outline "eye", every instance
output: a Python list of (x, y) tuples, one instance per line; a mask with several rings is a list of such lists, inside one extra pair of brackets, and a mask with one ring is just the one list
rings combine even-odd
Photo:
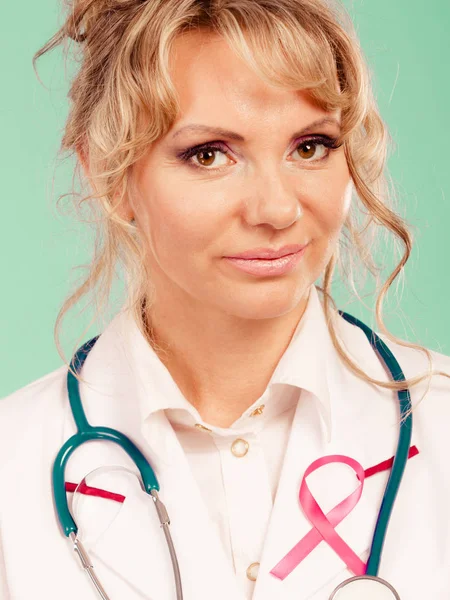
[(217, 153), (222, 154), (223, 157), (228, 156), (228, 152), (217, 146), (207, 146), (202, 149), (197, 151), (193, 156), (197, 159), (200, 166), (205, 167), (210, 167), (214, 165), (215, 168), (219, 168), (227, 163), (222, 160), (222, 164), (218, 164), (216, 159)]
[[(226, 157), (229, 153), (225, 145), (219, 142), (211, 142), (209, 143), (188, 148), (181, 152), (178, 157), (181, 161), (191, 167), (206, 170), (215, 170), (226, 164), (225, 160), (221, 164), (217, 165), (216, 154), (219, 153)], [(209, 168), (214, 164), (214, 168)], [(194, 157), (197, 161), (193, 161)]]
[[(298, 152), (300, 157), (307, 162), (316, 162), (321, 160), (329, 155), (329, 152), (325, 143), (312, 140), (303, 142), (297, 146), (294, 152)], [(318, 148), (323, 149), (317, 153)]]
[[(298, 143), (294, 152), (298, 152), (301, 158), (300, 162), (311, 163), (320, 163), (328, 160), (332, 152), (341, 147), (344, 143), (339, 141), (339, 138), (334, 138), (322, 135), (308, 138)], [(310, 158), (317, 155), (318, 154), (320, 155), (314, 159)], [(318, 152), (317, 153), (317, 148), (323, 148)]]

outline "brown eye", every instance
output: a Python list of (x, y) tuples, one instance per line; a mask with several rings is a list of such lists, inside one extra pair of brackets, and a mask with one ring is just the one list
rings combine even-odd
[(314, 155), (315, 149), (315, 144), (307, 143), (300, 145), (299, 148), (304, 150), (304, 154), (302, 156), (305, 158), (310, 158)]
[(198, 162), (203, 166), (211, 166), (214, 162), (216, 150), (202, 150), (196, 153), (194, 157), (198, 158)]
[[(303, 159), (310, 162), (315, 162), (310, 160), (316, 153), (317, 148), (322, 146), (325, 151), (325, 145), (322, 143), (310, 141), (306, 141), (297, 146), (297, 150), (301, 157)], [(321, 156), (316, 159), (320, 161)]]
[[(227, 148), (217, 145), (208, 144), (200, 147), (196, 146), (197, 147), (189, 148), (180, 154), (179, 156), (181, 160), (189, 164), (195, 168), (206, 169), (211, 171), (217, 168), (223, 167), (229, 159), (229, 154)], [(225, 162), (220, 162), (221, 155)], [(207, 167), (213, 167), (210, 169)]]

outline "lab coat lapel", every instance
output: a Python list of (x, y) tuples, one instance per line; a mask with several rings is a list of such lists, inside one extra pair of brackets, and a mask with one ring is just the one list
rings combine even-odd
[[(339, 583), (354, 575), (336, 553), (323, 541), (282, 581), (269, 573), (279, 562), (313, 527), (302, 511), (299, 500), (299, 490), (303, 474), (308, 466), (317, 458), (334, 454), (343, 454), (357, 460), (366, 469), (392, 457), (395, 453), (398, 437), (398, 404), (396, 392), (378, 390), (369, 384), (358, 381), (336, 359), (326, 361), (324, 376), (330, 389), (333, 435), (328, 443), (317, 408), (317, 397), (311, 392), (303, 390), (296, 410), (260, 565), (259, 573), (254, 592), (254, 600), (272, 600), (278, 598), (285, 600), (305, 600), (314, 596), (320, 590), (327, 595)], [(363, 562), (367, 562), (375, 526), (389, 471), (383, 471), (365, 480), (362, 495), (357, 505), (335, 529)], [(354, 471), (345, 465), (331, 464), (321, 468), (307, 478), (311, 492), (325, 513), (353, 492), (357, 485)], [(383, 368), (372, 363), (378, 359), (370, 355), (371, 349), (364, 349), (373, 376), (383, 379)], [(360, 419), (358, 429), (350, 431), (347, 424), (355, 421), (355, 410)], [(308, 456), (304, 453), (303, 442), (308, 437)], [(407, 469), (415, 466), (408, 461)], [(352, 388), (351, 396), (345, 392)], [(389, 380), (384, 372), (384, 380)]]
[[(131, 600), (165, 597), (158, 588), (165, 584), (164, 578), (157, 579), (166, 566), (160, 559), (154, 559), (162, 545), (158, 543), (161, 533), (154, 512), (154, 506), (145, 503), (139, 491), (138, 481), (133, 488), (137, 494), (127, 494), (124, 504), (117, 503), (112, 500), (100, 498), (89, 499), (89, 519), (83, 518), (75, 510), (74, 494), (68, 494), (69, 506), (79, 528), (79, 535), (85, 545), (94, 566), (94, 570), (108, 594), (113, 598), (116, 594)], [(136, 472), (136, 468), (127, 455), (116, 445), (103, 442), (91, 441), (78, 448), (71, 457), (66, 467), (66, 480), (77, 484), (90, 472), (99, 467), (121, 465)], [(114, 510), (120, 507), (117, 516), (103, 533), (96, 539), (85, 539), (97, 530), (96, 519), (102, 519), (106, 511)], [(92, 423), (99, 423), (124, 431), (109, 415), (105, 419), (98, 402), (95, 411), (90, 411)], [(107, 487), (107, 478), (102, 477), (102, 488), (118, 492), (113, 483)], [(66, 427), (65, 439), (73, 434), (72, 425)], [(88, 485), (95, 485), (94, 480), (87, 479)], [(92, 419), (93, 412), (97, 417)], [(92, 394), (84, 394), (92, 398)], [(135, 443), (139, 443), (134, 436)]]
[(124, 598), (169, 599), (176, 598), (174, 579), (169, 552), (153, 501), (149, 495), (139, 489), (137, 484), (134, 488), (135, 493), (127, 495), (118, 516), (106, 531), (92, 546), (91, 556), (101, 580), (105, 582), (105, 588), (110, 590), (111, 597), (117, 595)]
[[(233, 568), (221, 545), (219, 536), (215, 529), (181, 446), (164, 413), (154, 415), (152, 427), (156, 438), (164, 436), (166, 452), (170, 455), (170, 460), (157, 469), (156, 454), (145, 451), (148, 447), (143, 437), (134, 435), (133, 439), (149, 458), (155, 469), (160, 485), (160, 498), (166, 507), (171, 521), (170, 530), (178, 558), (185, 599), (210, 597), (212, 588), (216, 600), (245, 600), (237, 585)], [(102, 535), (90, 545), (90, 554), (96, 571), (107, 592), (129, 599), (172, 600), (175, 596), (174, 576), (166, 541), (152, 500), (145, 493), (138, 492), (125, 500), (117, 517)], [(134, 465), (120, 448), (110, 444), (91, 442), (78, 449), (69, 462), (67, 481), (78, 481), (96, 466), (121, 464), (136, 471)], [(110, 406), (107, 414), (91, 418), (92, 422), (103, 422), (120, 430), (120, 423), (114, 422)], [(98, 510), (102, 511), (102, 504), (111, 500), (98, 499)]]

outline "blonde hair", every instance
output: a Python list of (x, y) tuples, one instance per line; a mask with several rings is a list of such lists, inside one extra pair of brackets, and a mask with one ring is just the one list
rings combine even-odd
[[(124, 198), (133, 191), (133, 166), (148, 150), (150, 144), (167, 133), (180, 111), (176, 91), (169, 75), (169, 61), (173, 42), (179, 35), (196, 30), (219, 34), (264, 81), (288, 90), (308, 90), (316, 104), (326, 111), (341, 110), (341, 137), (349, 169), (361, 207), (352, 205), (342, 231), (342, 236), (323, 274), (323, 286), (317, 288), (323, 295), (323, 306), (333, 344), (344, 362), (358, 377), (382, 387), (398, 390), (415, 385), (433, 374), (449, 375), (441, 371), (433, 371), (431, 354), (426, 348), (400, 339), (389, 333), (383, 322), (382, 309), (386, 293), (407, 262), (412, 249), (412, 235), (405, 221), (394, 209), (395, 193), (386, 172), (387, 144), (392, 141), (378, 110), (371, 87), (370, 70), (366, 63), (350, 17), (340, 3), (321, 0), (67, 0), (68, 17), (58, 32), (33, 56), (33, 67), (38, 58), (61, 43), (76, 41), (74, 57), (80, 66), (69, 90), (71, 105), (62, 139), (61, 151), (78, 151), (85, 158), (93, 191), (75, 202), (76, 208), (89, 201), (90, 209), (98, 216), (93, 260), (84, 281), (65, 300), (56, 319), (54, 333), (59, 355), (66, 361), (59, 342), (61, 321), (69, 310), (90, 292), (96, 305), (95, 319), (102, 315), (111, 293), (117, 262), (122, 263), (127, 280), (126, 308), (130, 309), (142, 333), (158, 352), (167, 351), (153, 340), (151, 324), (145, 322), (145, 307), (152, 306), (148, 288), (150, 279), (144, 249), (137, 229), (118, 214)], [(385, 234), (394, 234), (396, 247), (403, 246), (403, 253), (397, 265), (381, 287), (376, 302), (376, 319), (379, 332), (396, 343), (423, 351), (427, 355), (429, 368), (425, 373), (403, 381), (380, 381), (369, 376), (352, 361), (341, 345), (334, 325), (337, 309), (331, 294), (331, 286), (336, 265), (359, 299), (354, 279), (355, 257), (362, 260), (364, 276), (369, 272), (379, 281), (380, 268), (373, 261), (375, 243)]]

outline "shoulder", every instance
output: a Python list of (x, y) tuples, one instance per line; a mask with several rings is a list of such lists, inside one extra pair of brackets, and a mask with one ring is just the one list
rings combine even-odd
[[(376, 333), (386, 345), (395, 358), (403, 372), (406, 379), (410, 380), (419, 376), (424, 376), (420, 383), (408, 385), (413, 411), (413, 442), (420, 450), (424, 462), (430, 470), (440, 469), (448, 453), (448, 441), (450, 437), (450, 356), (425, 346), (425, 350), (406, 345), (407, 340), (393, 341), (385, 334), (375, 330)], [(393, 381), (389, 371), (381, 366), (382, 360), (372, 348), (366, 334), (359, 328), (341, 318), (338, 327), (340, 332), (339, 339), (344, 342), (345, 350), (364, 372), (376, 380)], [(397, 393), (392, 390), (392, 398), (396, 401)], [(434, 374), (429, 376), (430, 369)]]
[[(410, 385), (410, 392), (413, 406), (421, 407), (421, 411), (426, 410), (433, 412), (438, 409), (443, 411), (450, 417), (450, 356), (438, 351), (416, 343), (417, 347), (411, 347), (406, 340), (395, 341), (391, 339), (384, 333), (374, 330), (377, 335), (388, 348), (398, 363), (407, 380), (420, 376), (425, 376), (421, 382)], [(388, 370), (380, 368), (381, 359), (371, 346), (367, 337), (363, 330), (340, 317), (337, 321), (338, 336), (352, 359), (356, 362), (371, 376), (376, 379), (380, 379), (380, 374), (387, 373), (387, 381), (392, 380)], [(434, 373), (430, 378), (429, 374), (430, 370)]]
[(60, 395), (64, 388), (66, 382), (65, 377), (67, 370), (66, 366), (64, 365), (58, 368), (20, 388), (8, 395), (0, 399), (0, 423), (5, 422), (4, 419), (20, 417), (24, 412), (29, 413), (38, 410), (48, 403), (54, 404), (55, 393)]
[(431, 378), (427, 378), (422, 382), (417, 385), (417, 389), (432, 391), (435, 395), (445, 397), (450, 406), (450, 356), (427, 347), (422, 348), (413, 348), (391, 340), (386, 335), (378, 333), (379, 336), (395, 356), (404, 373), (406, 378), (412, 378), (418, 375), (428, 374), (430, 370), (434, 372)]
[(448, 472), (444, 467), (448, 451), (448, 442), (450, 435), (450, 357), (438, 351), (426, 348), (430, 355), (430, 361), (423, 351), (405, 346), (388, 340), (383, 335), (383, 340), (395, 355), (407, 378), (429, 373), (430, 368), (436, 373), (417, 384), (409, 387), (413, 411), (413, 439), (419, 448), (430, 477), (442, 471), (443, 480), (449, 482)]
[[(409, 348), (380, 336), (396, 357), (407, 379), (420, 375), (426, 374), (427, 376), (419, 383), (410, 387), (410, 392), (413, 410), (414, 425), (421, 439), (436, 450), (436, 460), (440, 461), (444, 453), (448, 452), (448, 441), (450, 434), (450, 357), (440, 352), (427, 348), (430, 358), (420, 349)], [(428, 376), (430, 369), (434, 372), (432, 376)]]
[(61, 431), (65, 412), (66, 379), (67, 369), (64, 365), (0, 399), (0, 458), (0, 468), (4, 466), (5, 457), (7, 463), (11, 463), (13, 457), (21, 446), (28, 446), (35, 444), (36, 450), (43, 444), (45, 440)]

